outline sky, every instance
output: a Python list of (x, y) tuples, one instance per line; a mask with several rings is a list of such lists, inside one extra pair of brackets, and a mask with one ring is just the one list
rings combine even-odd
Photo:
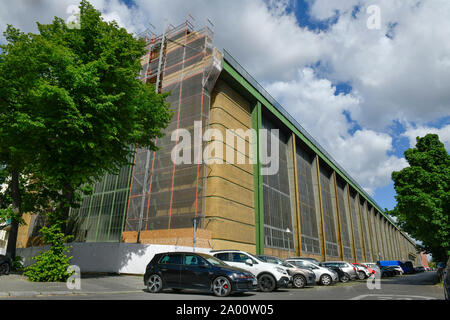
[[(189, 13), (194, 19), (193, 24), (199, 29), (205, 26), (207, 17), (213, 24), (214, 44), (219, 50), (226, 49), (333, 157), (366, 191), (382, 208), (392, 209), (395, 205), (395, 192), (391, 178), (391, 172), (400, 170), (408, 165), (403, 154), (406, 149), (415, 146), (416, 137), (436, 132), (449, 151), (450, 147), (450, 48), (450, 0), (421, 1), (417, 0), (280, 0), (91, 0), (92, 4), (101, 11), (105, 20), (115, 20), (130, 32), (139, 33), (149, 28), (158, 34), (163, 32), (165, 19), (174, 26), (184, 22)], [(70, 16), (70, 5), (78, 5), (77, 0), (0, 0), (0, 30), (4, 31), (8, 23), (27, 32), (37, 32), (35, 21), (50, 23), (55, 15), (67, 20)]]

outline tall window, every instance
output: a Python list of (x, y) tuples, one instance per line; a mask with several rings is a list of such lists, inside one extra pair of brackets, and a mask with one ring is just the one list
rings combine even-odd
[(362, 248), (360, 232), (360, 224), (361, 226), (360, 219), (356, 197), (356, 193), (352, 192), (350, 200), (351, 206), (353, 224), (353, 228), (355, 244), (355, 249), (356, 257), (357, 261), (361, 262), (363, 259), (362, 252)]
[(348, 218), (345, 202), (346, 197), (344, 197), (345, 184), (339, 179), (337, 181), (337, 191), (339, 210), (342, 238), (343, 249), (344, 259), (348, 260), (352, 260), (352, 255), (350, 231), (350, 224)]
[(324, 219), (325, 234), (326, 252), (327, 256), (339, 257), (336, 230), (335, 217), (332, 206), (332, 200), (330, 186), (330, 173), (325, 168), (321, 166), (320, 169), (320, 180), (322, 199), (322, 204)]
[(301, 239), (302, 245), (302, 252), (316, 254), (320, 254), (320, 243), (318, 231), (317, 216), (317, 212), (315, 207), (312, 170), (313, 157), (307, 153), (297, 144), (296, 153), (298, 184), (298, 194), (300, 210)]
[(360, 205), (362, 220), (364, 242), (366, 257), (367, 260), (371, 259), (371, 254), (370, 256), (371, 250), (371, 245), (369, 241), (370, 236), (369, 231), (369, 223), (367, 218), (367, 214), (365, 200), (362, 198), (360, 198)]
[[(290, 199), (290, 188), (288, 176), (288, 170), (287, 155), (288, 151), (286, 135), (280, 129), (278, 138), (279, 142), (279, 169), (276, 174), (263, 176), (263, 192), (264, 214), (264, 224), (265, 246), (290, 250), (294, 250), (293, 237), (292, 209)], [(268, 120), (263, 117), (262, 128), (269, 130), (278, 129)], [(271, 155), (274, 151), (271, 145), (271, 133), (267, 134), (267, 154)]]

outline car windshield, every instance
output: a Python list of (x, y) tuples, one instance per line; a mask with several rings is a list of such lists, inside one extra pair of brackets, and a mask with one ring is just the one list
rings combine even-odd
[(292, 268), (295, 268), (295, 266), (288, 262), (285, 261), (281, 264), (285, 267)]
[(257, 257), (247, 252), (246, 254), (256, 260), (260, 262), (266, 262), (260, 258)]
[(221, 260), (209, 255), (203, 254), (198, 254), (206, 260), (213, 265), (214, 265), (229, 266)]

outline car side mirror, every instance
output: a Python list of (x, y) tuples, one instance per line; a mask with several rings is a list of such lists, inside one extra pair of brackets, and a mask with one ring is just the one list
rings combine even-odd
[(250, 265), (248, 266), (253, 266), (253, 262), (250, 258), (246, 260), (245, 259), (245, 264)]

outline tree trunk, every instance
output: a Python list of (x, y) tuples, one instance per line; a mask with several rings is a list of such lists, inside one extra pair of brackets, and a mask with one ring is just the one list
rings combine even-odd
[(67, 229), (67, 224), (69, 216), (70, 206), (72, 202), (74, 197), (74, 193), (73, 189), (70, 185), (66, 185), (64, 189), (63, 194), (64, 202), (62, 202), (60, 206), (62, 215), (61, 218), (62, 222), (63, 222), (61, 227), (63, 232), (66, 236), (68, 231), (69, 231), (70, 234), (70, 230), (68, 230)]
[[(19, 173), (17, 170), (13, 169), (11, 173), (11, 178), (10, 187), (13, 209), (14, 212), (19, 219), (22, 215), (21, 206), (22, 199), (19, 184)], [(9, 232), (7, 248), (7, 255), (14, 259), (16, 255), (16, 249), (19, 224), (14, 218), (11, 222), (11, 227)]]

